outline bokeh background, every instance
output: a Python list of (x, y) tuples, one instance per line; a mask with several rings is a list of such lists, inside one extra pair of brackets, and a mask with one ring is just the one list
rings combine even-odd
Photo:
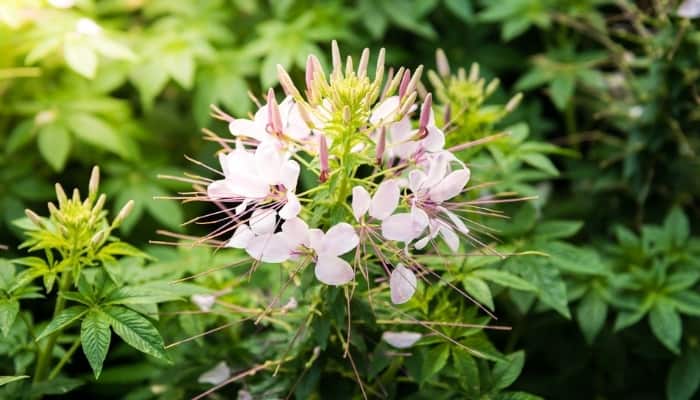
[[(538, 288), (535, 293), (508, 289), (508, 283), (463, 277), (465, 289), (493, 302), (501, 323), (513, 326), (512, 332), (487, 333), (500, 352), (523, 350), (527, 360), (512, 388), (547, 398), (585, 399), (632, 398), (691, 399), (700, 382), (700, 295), (700, 242), (697, 235), (700, 183), (700, 32), (698, 2), (603, 0), (178, 0), (5, 0), (0, 3), (0, 243), (10, 248), (0, 253), (5, 259), (20, 255), (21, 230), (14, 224), (27, 207), (42, 211), (54, 195), (53, 182), (84, 188), (92, 165), (100, 165), (109, 208), (115, 212), (132, 198), (136, 207), (120, 232), (122, 238), (160, 258), (154, 269), (187, 272), (192, 265), (212, 265), (217, 255), (198, 249), (179, 250), (150, 244), (159, 228), (198, 236), (203, 230), (182, 223), (207, 209), (200, 205), (153, 199), (188, 189), (186, 185), (157, 177), (197, 169), (184, 158), (185, 154), (214, 166), (216, 145), (201, 138), (203, 127), (225, 135), (227, 126), (209, 117), (211, 103), (239, 117), (254, 109), (248, 93), (258, 95), (277, 85), (276, 64), (280, 64), (302, 81), (307, 54), (315, 54), (328, 66), (330, 40), (338, 40), (343, 52), (357, 56), (363, 47), (386, 48), (388, 65), (435, 68), (435, 49), (444, 48), (454, 72), (477, 63), (481, 77), (501, 79), (497, 91), (485, 101), (467, 87), (452, 88), (466, 109), (476, 103), (472, 116), (487, 115), (490, 105), (503, 105), (518, 92), (524, 96), (516, 110), (482, 130), (477, 124), (462, 133), (472, 140), (514, 125), (527, 146), (489, 147), (489, 163), (473, 165), (473, 176), (496, 177), (510, 189), (539, 199), (505, 209), (515, 217), (501, 228), (503, 240), (518, 249), (555, 252), (552, 263), (538, 269), (524, 259), (505, 265)], [(202, 340), (175, 358), (174, 366), (152, 361), (127, 350), (110, 356), (103, 378), (77, 389), (84, 395), (130, 398), (187, 398), (198, 391), (196, 374), (223, 352), (244, 366), (258, 352), (241, 338), (258, 333), (252, 328)], [(448, 390), (439, 383), (468, 376), (445, 358), (431, 361), (433, 368), (425, 377), (408, 365), (406, 382), (396, 393), (422, 398), (433, 381), (432, 393), (463, 399), (466, 392)], [(340, 398), (316, 388), (333, 376), (353, 394), (353, 376), (333, 370), (338, 366), (329, 362), (321, 370), (305, 375), (301, 385), (322, 398)], [(185, 317), (160, 324), (164, 337), (173, 338), (183, 331), (199, 332), (214, 322)], [(11, 360), (18, 345), (0, 337), (0, 358)], [(218, 398), (234, 398), (241, 385), (221, 391)], [(71, 365), (74, 373), (90, 374), (83, 361)], [(256, 377), (260, 386), (274, 386), (275, 377)], [(209, 286), (221, 285), (225, 277), (212, 277)], [(312, 395), (296, 391), (297, 399)], [(42, 305), (31, 305), (42, 316)], [(240, 298), (259, 296), (253, 291)]]

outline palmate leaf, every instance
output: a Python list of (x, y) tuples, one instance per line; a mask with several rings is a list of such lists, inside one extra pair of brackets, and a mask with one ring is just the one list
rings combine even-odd
[(83, 351), (93, 370), (96, 380), (100, 376), (103, 364), (109, 348), (111, 336), (110, 325), (110, 320), (105, 314), (98, 310), (91, 310), (82, 321), (80, 337)]
[(0, 331), (2, 332), (3, 336), (7, 336), (19, 312), (19, 302), (15, 299), (2, 299), (0, 302)]
[(28, 378), (30, 376), (24, 375), (20, 375), (22, 376), (0, 376), (0, 386), (6, 385), (6, 384), (24, 379)]
[(55, 317), (37, 337), (37, 341), (53, 333), (69, 326), (83, 317), (88, 311), (87, 307), (83, 306), (73, 306), (64, 310)]
[(159, 333), (150, 321), (136, 312), (125, 307), (117, 306), (112, 306), (102, 309), (115, 333), (125, 341), (129, 345), (142, 352), (164, 360), (168, 360), (165, 350), (163, 340)]

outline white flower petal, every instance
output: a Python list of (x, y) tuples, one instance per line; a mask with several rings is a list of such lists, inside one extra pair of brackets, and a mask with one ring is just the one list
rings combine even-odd
[(280, 217), (285, 220), (293, 218), (297, 216), (301, 210), (301, 204), (298, 199), (296, 195), (292, 192), (287, 192), (287, 201), (285, 205), (280, 209), (279, 214)]
[(446, 155), (443, 153), (438, 153), (435, 157), (431, 158), (428, 168), (427, 177), (423, 183), (423, 187), (430, 188), (436, 185), (443, 180), (448, 171), (448, 161)]
[(427, 128), (428, 132), (427, 136), (420, 142), (423, 148), (430, 152), (436, 152), (442, 150), (445, 144), (445, 137), (443, 132), (439, 129), (433, 125)]
[(370, 122), (373, 126), (383, 121), (385, 122), (389, 122), (395, 118), (395, 115), (399, 108), (400, 100), (398, 96), (391, 96), (380, 103), (373, 111), (370, 117)]
[(260, 235), (271, 233), (273, 233), (275, 229), (276, 217), (276, 212), (271, 209), (256, 209), (250, 217), (249, 222), (250, 227), (255, 234)]
[(457, 252), (459, 248), (459, 237), (452, 228), (443, 223), (441, 223), (439, 230), (440, 233), (443, 238), (448, 246), (453, 252)]
[(297, 184), (300, 172), (300, 165), (294, 160), (287, 160), (283, 165), (280, 175), (280, 183), (289, 191), (295, 191)]
[(369, 210), (369, 214), (376, 219), (382, 220), (390, 216), (395, 210), (398, 205), (400, 197), (400, 189), (397, 180), (386, 180), (380, 184), (371, 201)]
[(212, 308), (216, 301), (216, 296), (209, 294), (195, 294), (191, 296), (191, 301), (202, 311), (208, 312)]
[(227, 380), (231, 376), (231, 371), (226, 362), (222, 361), (223, 362), (218, 363), (215, 367), (199, 376), (198, 381), (200, 383), (208, 383), (213, 385), (217, 385)]
[(354, 271), (348, 262), (336, 256), (328, 255), (319, 255), (315, 268), (315, 275), (318, 280), (326, 284), (336, 286), (345, 284), (351, 281), (354, 277)]
[(403, 242), (410, 242), (416, 237), (410, 228), (412, 224), (413, 219), (410, 213), (398, 213), (387, 218), (382, 221), (382, 234), (385, 239)]
[(430, 189), (429, 194), (430, 198), (437, 203), (441, 203), (459, 194), (464, 188), (470, 177), (470, 171), (467, 167), (450, 173), (441, 181)]
[(439, 210), (445, 213), (453, 224), (457, 231), (465, 235), (469, 234), (469, 228), (467, 227), (459, 216), (443, 207), (438, 207)]
[(360, 186), (355, 186), (352, 190), (352, 206), (353, 214), (358, 221), (368, 210), (370, 206), (370, 196), (368, 192), (364, 187)]
[(237, 119), (231, 122), (230, 122), (228, 127), (230, 132), (233, 136), (244, 136), (252, 138), (262, 142), (268, 139), (269, 135), (264, 129), (264, 126), (262, 130), (260, 125), (255, 123), (256, 122), (246, 119)]
[(414, 273), (402, 264), (398, 264), (391, 274), (389, 284), (390, 285), (391, 299), (394, 304), (402, 304), (410, 300), (410, 299), (415, 293), (417, 285), (417, 279)]
[(218, 180), (211, 183), (207, 186), (207, 194), (208, 198), (213, 200), (230, 199), (237, 197), (232, 191), (229, 184), (228, 180)]
[(231, 239), (227, 242), (226, 247), (233, 248), (240, 248), (238, 249), (246, 248), (255, 235), (248, 225), (242, 224), (237, 227)]
[(321, 249), (314, 248), (319, 255), (324, 254), (338, 256), (347, 253), (356, 247), (359, 243), (359, 238), (352, 226), (346, 223), (338, 223), (332, 227), (326, 232), (321, 241)]
[(250, 242), (246, 249), (246, 250), (249, 255), (257, 260), (270, 263), (279, 263), (288, 260), (291, 255), (291, 250), (285, 239), (284, 235), (268, 233), (269, 234), (260, 235)]
[(284, 157), (276, 147), (277, 146), (273, 143), (268, 142), (260, 144), (255, 152), (255, 167), (261, 179), (269, 185), (275, 185), (281, 183), (281, 176), (282, 168), (285, 162)]
[(415, 332), (410, 332), (406, 331), (396, 332), (387, 331), (382, 334), (382, 339), (387, 343), (393, 347), (399, 349), (404, 349), (409, 348), (422, 338), (422, 334)]
[(425, 173), (422, 170), (416, 169), (409, 172), (408, 177), (408, 186), (410, 190), (414, 193), (418, 193), (422, 188), (422, 186), (425, 181), (427, 177)]
[(685, 18), (692, 19), (700, 17), (700, 0), (686, 0), (678, 7), (677, 14), (681, 17)]
[(307, 224), (301, 218), (293, 218), (285, 221), (281, 227), (283, 236), (292, 251), (302, 245), (310, 248), (310, 232)]

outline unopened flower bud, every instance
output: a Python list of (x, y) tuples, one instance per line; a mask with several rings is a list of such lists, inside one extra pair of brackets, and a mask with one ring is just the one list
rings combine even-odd
[(375, 77), (374, 84), (379, 86), (384, 78), (385, 60), (385, 49), (381, 48), (378, 55), (375, 73)]
[(329, 158), (327, 141), (325, 135), (321, 134), (319, 137), (319, 147), (320, 169), (320, 174), (319, 179), (322, 184), (327, 181), (329, 174)]
[(101, 243), (105, 236), (105, 234), (104, 230), (100, 230), (91, 237), (90, 244), (92, 246), (97, 246)]
[(342, 64), (340, 52), (338, 46), (337, 41), (333, 40), (331, 44), (332, 58), (333, 69), (331, 75), (332, 78), (335, 79), (339, 78), (342, 73)]
[(365, 48), (362, 53), (361, 56), (358, 66), (357, 71), (357, 76), (361, 78), (365, 77), (367, 73), (367, 68), (369, 60), (369, 49)]
[(129, 200), (121, 209), (115, 218), (112, 224), (112, 227), (115, 228), (121, 225), (125, 219), (126, 219), (133, 209), (134, 205), (134, 201), (133, 200)]
[(309, 55), (307, 58), (305, 74), (305, 79), (307, 94), (311, 94), (310, 93), (312, 89), (314, 76), (315, 64), (313, 59), (316, 58), (312, 55)]
[(281, 135), (283, 130), (280, 111), (275, 96), (273, 89), (269, 89), (267, 97), (268, 124), (268, 128), (271, 133), (277, 135)]
[(472, 63), (471, 68), (470, 66), (469, 79), (470, 81), (475, 82), (478, 80), (480, 69), (478, 64), (476, 63)]
[(25, 214), (30, 220), (33, 224), (39, 228), (44, 228), (44, 224), (40, 217), (30, 209), (25, 209)]
[(352, 75), (354, 73), (353, 66), (353, 62), (352, 57), (348, 55), (346, 58), (345, 75), (348, 76)]
[(96, 166), (92, 168), (91, 176), (89, 182), (89, 197), (90, 199), (94, 199), (97, 195), (98, 190), (99, 188), (100, 174), (99, 168), (100, 167)]
[(501, 81), (497, 78), (495, 78), (488, 84), (485, 90), (485, 96), (489, 96), (495, 92), (498, 87)]
[(451, 121), (451, 105), (449, 102), (447, 105), (446, 103), (444, 114), (444, 125), (446, 125), (450, 123)]
[(384, 126), (383, 125), (380, 129), (379, 136), (376, 147), (376, 161), (379, 166), (382, 163), (386, 145), (386, 130)]
[(101, 194), (98, 198), (92, 210), (92, 214), (95, 215), (99, 215), (99, 214), (102, 210), (106, 201), (106, 196), (105, 194)]
[(343, 121), (347, 124), (351, 122), (352, 116), (351, 111), (349, 106), (345, 106), (343, 109)]
[(73, 202), (78, 203), (81, 201), (80, 194), (78, 188), (74, 188), (72, 196), (72, 200)]
[(412, 92), (416, 90), (417, 86), (418, 83), (422, 75), (423, 67), (422, 65), (419, 65), (414, 72), (412, 77), (406, 89), (406, 93), (410, 94)]
[(436, 54), (436, 62), (438, 73), (444, 78), (450, 77), (450, 68), (449, 63), (444, 51), (441, 49), (437, 49)]
[(295, 98), (299, 98), (301, 97), (300, 93), (294, 84), (288, 73), (286, 71), (280, 64), (277, 64), (277, 68), (278, 78), (283, 89), (287, 95)]
[(517, 93), (516, 95), (511, 98), (508, 102), (505, 107), (506, 112), (511, 112), (518, 106), (521, 101), (523, 97), (522, 93)]
[(403, 102), (400, 108), (399, 107), (398, 115), (403, 116), (407, 114), (410, 111), (414, 104), (417, 96), (417, 94), (415, 91), (408, 95), (408, 96)]
[(50, 214), (51, 215), (57, 218), (58, 218), (59, 212), (58, 208), (52, 202), (48, 202), (48, 207)]
[(68, 201), (67, 196), (63, 188), (60, 183), (56, 183), (55, 186), (56, 196), (58, 201), (59, 207), (61, 207)]
[(428, 93), (423, 103), (420, 114), (419, 125), (419, 133), (422, 137), (427, 134), (427, 127), (431, 113), (432, 101), (432, 94)]
[(404, 73), (399, 86), (399, 98), (403, 98), (406, 93), (407, 89), (409, 83), (411, 78), (411, 74), (410, 70), (406, 69)]

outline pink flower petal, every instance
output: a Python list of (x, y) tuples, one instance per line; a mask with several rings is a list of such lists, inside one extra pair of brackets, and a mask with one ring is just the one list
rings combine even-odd
[(459, 248), (459, 237), (452, 228), (443, 223), (441, 223), (439, 230), (441, 235), (450, 249), (456, 253)]
[(456, 196), (463, 190), (470, 177), (470, 172), (468, 168), (464, 168), (450, 173), (440, 182), (429, 190), (429, 195), (432, 200), (438, 203), (441, 203)]
[(390, 285), (391, 299), (394, 304), (402, 304), (410, 300), (410, 299), (415, 293), (417, 285), (417, 278), (413, 272), (402, 264), (398, 264), (391, 274), (389, 284)]
[(249, 244), (246, 248), (247, 253), (252, 257), (263, 262), (274, 263), (279, 263), (288, 260), (291, 255), (291, 251), (283, 235), (278, 233), (278, 234), (270, 233), (258, 236), (253, 240)]
[(366, 213), (370, 206), (370, 195), (364, 187), (360, 186), (355, 186), (352, 190), (352, 206), (353, 214), (358, 221)]
[(308, 247), (310, 247), (310, 234), (308, 226), (301, 218), (293, 218), (285, 221), (281, 227), (283, 236), (290, 248), (294, 250), (301, 245)]
[(390, 216), (394, 211), (398, 205), (400, 194), (400, 189), (396, 180), (386, 180), (380, 184), (371, 201), (369, 210), (369, 214), (374, 218), (382, 220)]
[(443, 207), (438, 207), (439, 210), (446, 214), (457, 230), (459, 232), (465, 235), (469, 234), (469, 228), (467, 227), (459, 216)]
[(262, 141), (266, 140), (269, 135), (263, 129), (261, 130), (259, 125), (253, 121), (246, 119), (237, 119), (229, 123), (228, 127), (231, 134), (235, 136), (246, 136), (257, 140)]
[(283, 156), (273, 143), (263, 143), (257, 147), (255, 154), (255, 166), (260, 177), (267, 185), (275, 185), (281, 183), (281, 171), (285, 161)]
[(330, 255), (319, 255), (315, 268), (315, 275), (318, 280), (326, 284), (336, 286), (345, 284), (351, 281), (354, 277), (354, 272), (349, 263), (346, 261), (336, 256)]
[(279, 214), (280, 217), (286, 220), (297, 216), (301, 210), (301, 205), (296, 195), (292, 192), (287, 192), (287, 201), (285, 205), (280, 209)]
[(287, 160), (284, 164), (281, 171), (280, 176), (280, 183), (289, 191), (295, 191), (297, 184), (300, 172), (300, 167), (296, 160)]
[(216, 296), (209, 294), (195, 294), (191, 296), (191, 301), (202, 311), (210, 311), (215, 303), (216, 301)]
[(249, 220), (250, 227), (255, 234), (260, 235), (271, 233), (273, 233), (275, 229), (276, 217), (276, 212), (271, 209), (256, 209), (253, 213)]
[(338, 223), (328, 230), (323, 237), (320, 249), (315, 249), (320, 256), (321, 254), (338, 256), (348, 252), (355, 248), (359, 243), (359, 239), (353, 227), (346, 223)]
[(215, 367), (199, 376), (198, 383), (208, 383), (213, 385), (217, 385), (227, 380), (231, 375), (231, 371), (229, 367), (223, 360), (222, 362), (218, 363)]
[(232, 192), (227, 180), (218, 180), (211, 183), (207, 186), (207, 194), (208, 198), (213, 200), (226, 199), (231, 199), (237, 197)]
[(409, 348), (422, 338), (422, 334), (415, 332), (410, 332), (406, 331), (396, 332), (387, 331), (382, 334), (382, 339), (387, 343), (393, 347), (399, 349), (404, 349)]
[(237, 227), (231, 239), (227, 242), (226, 247), (244, 249), (242, 248), (246, 248), (255, 235), (248, 225), (242, 224)]
[(400, 100), (398, 96), (391, 96), (383, 101), (375, 108), (370, 117), (370, 122), (373, 126), (381, 122), (391, 122), (395, 117), (395, 115), (399, 108)]

